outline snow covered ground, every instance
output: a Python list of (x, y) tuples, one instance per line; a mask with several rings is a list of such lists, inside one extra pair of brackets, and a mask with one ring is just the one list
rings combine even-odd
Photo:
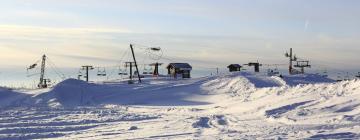
[(98, 83), (88, 83), (72, 79), (65, 80), (51, 89), (27, 91), (16, 91), (0, 88), (0, 139), (142, 139), (277, 139), (281, 138), (290, 139), (317, 139), (321, 138), (334, 139), (360, 139), (360, 80), (338, 82), (316, 75), (285, 76), (281, 78), (243, 72), (227, 75), (179, 80), (164, 78), (145, 79), (142, 84), (128, 85), (126, 81), (117, 81)]

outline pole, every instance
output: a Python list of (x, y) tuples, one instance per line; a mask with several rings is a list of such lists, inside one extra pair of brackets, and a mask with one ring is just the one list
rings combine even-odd
[(89, 72), (89, 67), (86, 67), (86, 82), (90, 81), (89, 80), (89, 75), (88, 70)]
[(131, 47), (132, 54), (134, 61), (134, 62), (137, 72), (139, 83), (141, 83), (141, 81), (140, 72), (139, 72), (136, 60), (134, 52), (133, 46), (134, 45), (130, 44), (130, 49)]
[(289, 60), (290, 58), (289, 63), (289, 73), (291, 76), (292, 72), (292, 68), (293, 70), (292, 66), (293, 56), (292, 52), (292, 48), (290, 48), (290, 51)]
[(153, 76), (158, 76), (159, 74), (158, 68), (159, 64), (157, 61), (155, 64), (155, 68), (153, 74)]
[(39, 88), (43, 88), (47, 86), (44, 84), (45, 69), (46, 63), (46, 57), (45, 53), (42, 57), (41, 71), (40, 76), (40, 81), (38, 85)]
[(130, 79), (131, 81), (133, 77), (132, 66), (132, 62), (129, 63), (130, 67)]
[(82, 69), (86, 71), (86, 77), (85, 75), (86, 81), (87, 83), (89, 80), (89, 70), (93, 70), (94, 69), (93, 66), (87, 66), (89, 65), (85, 66), (82, 66)]

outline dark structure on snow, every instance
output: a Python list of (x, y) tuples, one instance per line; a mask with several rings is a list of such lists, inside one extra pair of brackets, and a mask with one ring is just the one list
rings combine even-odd
[(164, 63), (160, 63), (156, 62), (156, 63), (149, 64), (149, 66), (154, 66), (154, 70), (152, 74), (154, 75), (152, 76), (159, 76), (159, 66), (160, 66)]
[(181, 76), (183, 78), (191, 78), (190, 71), (191, 73), (192, 67), (192, 66), (187, 63), (170, 63), (167, 67), (168, 71), (168, 74), (175, 78), (178, 78), (176, 77)]
[(258, 62), (249, 62), (251, 63), (245, 64), (243, 65), (247, 65), (251, 67), (252, 66), (254, 66), (254, 71), (256, 72), (260, 72), (260, 66), (261, 66), (263, 65)]
[(242, 66), (238, 64), (231, 64), (227, 67), (229, 70), (229, 72), (232, 72), (241, 71), (241, 68)]

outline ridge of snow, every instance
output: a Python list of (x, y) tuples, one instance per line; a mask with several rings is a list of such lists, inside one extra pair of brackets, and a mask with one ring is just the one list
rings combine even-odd
[(176, 80), (165, 77), (154, 79), (144, 79), (142, 84), (127, 85), (126, 82), (88, 83), (74, 79), (64, 80), (49, 91), (33, 94), (27, 94), (0, 88), (0, 138), (29, 139), (57, 138), (62, 139), (114, 139), (118, 138), (141, 139), (234, 139), (242, 138), (247, 139), (322, 139), (360, 139), (360, 80), (336, 82), (318, 75), (299, 75), (279, 77), (271, 77), (260, 74), (255, 74), (243, 72), (226, 75), (180, 80)]

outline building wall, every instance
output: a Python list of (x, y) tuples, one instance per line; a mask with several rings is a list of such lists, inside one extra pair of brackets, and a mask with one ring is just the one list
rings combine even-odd
[(183, 70), (171, 68), (169, 69), (168, 70), (169, 75), (175, 78), (191, 78), (191, 73), (190, 75), (191, 71), (189, 70)]

